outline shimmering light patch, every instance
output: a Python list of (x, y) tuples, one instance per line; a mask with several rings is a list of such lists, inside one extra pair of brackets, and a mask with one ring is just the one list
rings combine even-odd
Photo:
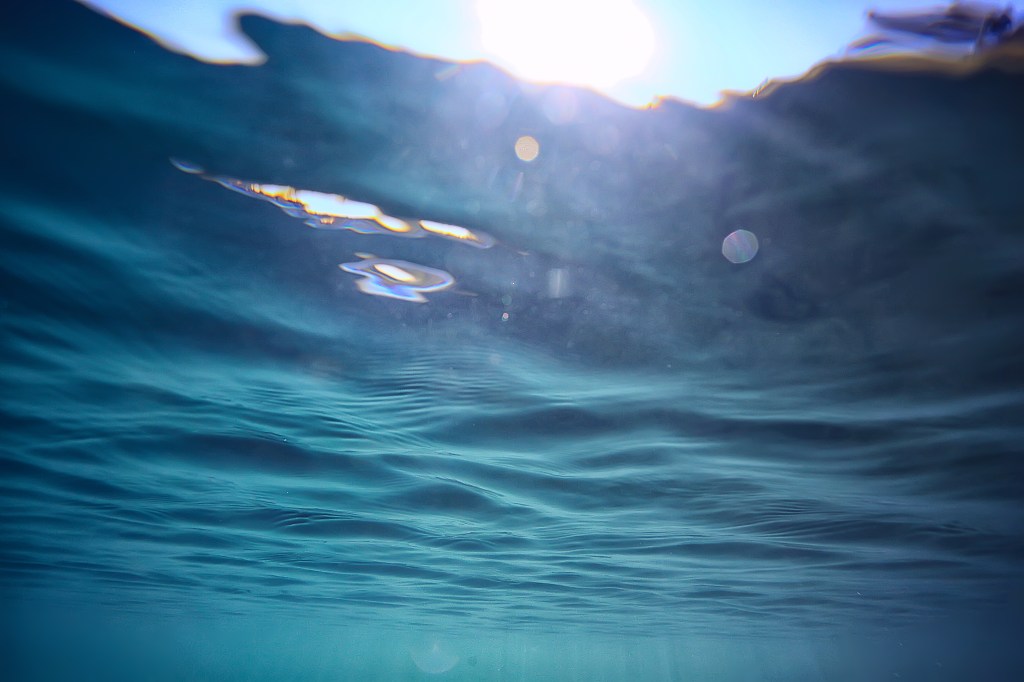
[(427, 300), (423, 294), (441, 291), (452, 286), (456, 279), (448, 272), (400, 260), (381, 259), (370, 254), (356, 253), (361, 261), (339, 264), (338, 267), (345, 271), (362, 277), (356, 284), (362, 292), (372, 295), (422, 303)]
[(518, 138), (515, 144), (515, 152), (518, 158), (527, 162), (531, 162), (537, 158), (540, 152), (540, 146), (537, 140), (531, 136), (526, 135)]
[(426, 220), (420, 220), (419, 223), (423, 229), (432, 234), (451, 239), (464, 242), (478, 248), (489, 248), (495, 244), (494, 238), (487, 234), (482, 232), (475, 232), (460, 226), (442, 223)]
[(759, 247), (757, 238), (752, 232), (742, 229), (734, 231), (723, 240), (722, 251), (724, 257), (731, 262), (736, 264), (748, 262), (754, 258), (758, 251)]

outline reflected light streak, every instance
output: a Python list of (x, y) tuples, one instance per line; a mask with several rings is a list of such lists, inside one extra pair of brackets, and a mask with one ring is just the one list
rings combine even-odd
[(228, 177), (208, 175), (200, 166), (190, 162), (171, 158), (171, 164), (183, 172), (201, 177), (240, 194), (272, 203), (293, 218), (303, 219), (306, 225), (319, 229), (349, 230), (361, 234), (388, 234), (397, 236), (420, 237), (430, 234), (481, 248), (489, 248), (496, 243), (493, 237), (483, 232), (476, 232), (464, 227), (426, 220), (406, 220), (384, 214), (377, 205), (353, 200), (340, 195), (296, 188), (291, 186), (248, 182)]
[(428, 301), (423, 294), (442, 291), (452, 286), (456, 279), (448, 272), (405, 261), (378, 258), (372, 254), (356, 253), (360, 261), (338, 264), (339, 269), (362, 277), (356, 283), (361, 292), (371, 295), (421, 303)]
[(494, 238), (485, 233), (474, 232), (464, 227), (427, 220), (420, 220), (419, 225), (427, 232), (443, 237), (463, 242), (475, 247), (484, 249), (489, 248), (495, 244)]

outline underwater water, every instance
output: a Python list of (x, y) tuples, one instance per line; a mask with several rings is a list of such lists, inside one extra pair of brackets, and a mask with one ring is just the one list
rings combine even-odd
[(0, 572), (0, 676), (7, 680), (1012, 680), (1024, 675), (1024, 354), (1024, 77), (1013, 53), (961, 71), (882, 61), (831, 65), (803, 79), (707, 110), (668, 100), (649, 110), (628, 109), (584, 90), (522, 85), (485, 64), (449, 64), (248, 16), (241, 25), (270, 57), (261, 67), (202, 64), (71, 2), (8, 8), (0, 32), (4, 167), (0, 193)]

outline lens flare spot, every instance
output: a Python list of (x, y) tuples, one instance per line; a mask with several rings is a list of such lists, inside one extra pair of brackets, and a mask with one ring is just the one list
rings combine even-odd
[(537, 140), (531, 136), (527, 135), (518, 138), (515, 144), (515, 152), (517, 157), (521, 160), (527, 162), (532, 162), (539, 156), (540, 150), (540, 146)]
[(439, 641), (432, 640), (410, 650), (410, 656), (417, 667), (425, 673), (432, 675), (439, 675), (447, 672), (456, 666), (460, 660), (458, 655), (449, 649)]
[(759, 249), (759, 245), (757, 237), (752, 232), (742, 229), (730, 233), (723, 241), (722, 250), (723, 256), (732, 263), (737, 264), (745, 263), (751, 261), (756, 255)]

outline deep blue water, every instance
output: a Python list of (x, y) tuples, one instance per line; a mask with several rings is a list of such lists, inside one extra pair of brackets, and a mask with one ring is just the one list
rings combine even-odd
[[(1019, 643), (1024, 622), (1024, 191), (1024, 79), (1013, 57), (959, 76), (882, 61), (842, 65), (712, 110), (667, 101), (652, 110), (630, 110), (581, 90), (520, 85), (484, 64), (455, 66), (246, 16), (242, 26), (271, 57), (263, 67), (200, 64), (73, 3), (8, 8), (0, 29), (3, 175), (0, 185), (0, 573), (0, 662), (3, 679), (658, 680), (1015, 680), (1024, 670)], [(377, 204), (385, 214), (463, 226), (495, 239), (488, 249), (430, 234), (417, 238), (312, 228), (271, 203), (230, 189), (230, 181), (291, 186)], [(447, 272), (456, 283), (419, 303), (366, 294), (340, 265), (367, 258)], [(746, 263), (723, 258), (722, 239), (739, 228), (756, 234), (760, 250)], [(535, 161), (517, 158), (515, 141), (528, 134), (540, 144)]]

